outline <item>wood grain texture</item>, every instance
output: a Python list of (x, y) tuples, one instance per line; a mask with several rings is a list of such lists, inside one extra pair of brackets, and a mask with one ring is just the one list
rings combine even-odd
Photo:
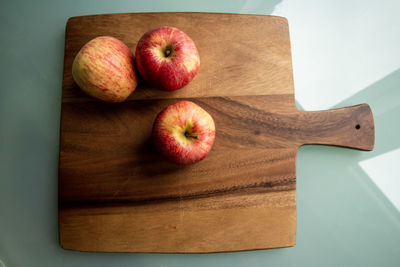
[[(193, 13), (155, 13), (103, 15), (72, 18), (67, 23), (61, 127), (59, 175), (59, 223), (60, 243), (63, 248), (87, 251), (172, 252), (193, 252), (197, 253), (271, 248), (294, 246), (296, 234), (296, 156), (298, 147), (304, 144), (324, 144), (372, 150), (374, 140), (374, 128), (371, 110), (366, 104), (335, 110), (312, 112), (300, 111), (295, 107), (287, 24), (285, 19), (269, 16)], [(72, 83), (70, 68), (74, 55), (85, 42), (98, 35), (112, 35), (120, 38), (133, 48), (141, 33), (160, 25), (171, 25), (182, 29), (194, 39), (199, 48), (202, 64), (199, 73), (189, 86), (171, 95), (143, 85), (125, 102), (118, 105), (100, 102), (85, 95)], [(212, 151), (202, 162), (188, 166), (177, 166), (167, 161), (157, 153), (149, 138), (153, 122), (157, 114), (168, 105), (176, 102), (178, 98), (185, 98), (199, 104), (213, 116), (216, 126), (216, 138)], [(257, 60), (254, 52), (262, 48), (265, 56)], [(223, 51), (230, 51), (229, 56), (217, 58)], [(237, 31), (243, 31), (247, 38), (240, 37)]]

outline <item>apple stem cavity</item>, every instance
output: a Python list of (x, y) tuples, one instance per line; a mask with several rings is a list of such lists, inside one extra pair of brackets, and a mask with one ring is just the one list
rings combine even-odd
[(199, 140), (199, 136), (197, 135), (191, 134), (193, 133), (186, 132), (184, 133), (185, 137), (192, 138)]
[(171, 57), (173, 52), (174, 46), (170, 44), (169, 44), (163, 49), (164, 57), (167, 58)]

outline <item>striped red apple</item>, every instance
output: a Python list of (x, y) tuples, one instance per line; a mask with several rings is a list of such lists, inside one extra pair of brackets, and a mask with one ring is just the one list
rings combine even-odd
[(174, 163), (184, 165), (198, 162), (205, 158), (210, 151), (213, 145), (215, 137), (215, 126), (214, 121), (210, 114), (198, 105), (190, 101), (183, 100), (169, 106), (162, 110), (157, 116), (153, 125), (152, 137), (156, 148), (168, 159)]
[(136, 48), (135, 58), (137, 68), (142, 78), (151, 85), (158, 87), (166, 91), (174, 91), (180, 89), (188, 84), (195, 77), (200, 65), (200, 59), (198, 51), (192, 39), (182, 31), (173, 27), (165, 26), (152, 30), (144, 34), (139, 41)]
[(107, 36), (100, 36), (90, 41), (82, 47), (74, 59), (72, 67), (72, 72), (73, 78), (80, 88), (88, 94), (94, 97), (107, 102), (122, 102), (137, 88), (138, 78), (134, 66), (134, 62), (133, 55), (129, 47), (119, 40), (113, 37)]

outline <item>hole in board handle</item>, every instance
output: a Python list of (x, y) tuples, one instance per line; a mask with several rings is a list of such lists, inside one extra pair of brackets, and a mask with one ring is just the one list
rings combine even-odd
[(355, 129), (359, 130), (361, 128), (360, 124), (357, 124), (355, 127)]

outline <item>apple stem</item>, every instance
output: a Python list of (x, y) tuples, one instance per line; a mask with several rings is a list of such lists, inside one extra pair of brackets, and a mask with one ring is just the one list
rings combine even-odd
[(167, 57), (171, 54), (171, 50), (169, 49), (168, 48), (165, 52), (165, 56)]
[(194, 138), (198, 140), (199, 138), (199, 136), (197, 135), (192, 135), (191, 133), (185, 132), (185, 136), (188, 137)]

